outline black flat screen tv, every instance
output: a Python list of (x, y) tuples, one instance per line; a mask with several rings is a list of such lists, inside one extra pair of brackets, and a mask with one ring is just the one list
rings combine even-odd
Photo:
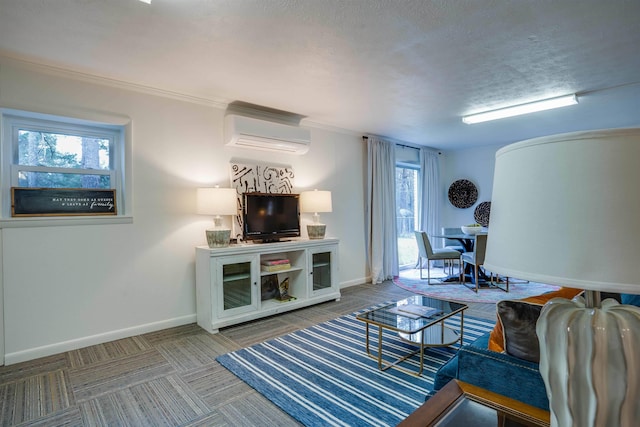
[(243, 239), (266, 242), (278, 241), (283, 238), (300, 236), (299, 194), (244, 193), (243, 202)]

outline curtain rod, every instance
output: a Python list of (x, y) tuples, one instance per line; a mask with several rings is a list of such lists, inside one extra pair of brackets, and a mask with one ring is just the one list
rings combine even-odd
[[(396, 143), (394, 141), (394, 145), (406, 148), (410, 148), (418, 150), (421, 148), (413, 146), (412, 146), (404, 144)], [(365, 140), (368, 140), (368, 136), (363, 136), (361, 137)], [(443, 154), (439, 151), (436, 153), (439, 155)], [(431, 149), (430, 147), (426, 147), (426, 148), (430, 148)]]

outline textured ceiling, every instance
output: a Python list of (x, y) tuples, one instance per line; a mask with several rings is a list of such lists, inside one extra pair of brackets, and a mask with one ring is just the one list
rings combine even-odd
[[(255, 104), (304, 116), (306, 121), (444, 149), (507, 143), (536, 136), (576, 130), (640, 125), (640, 0), (561, 0), (551, 1), (481, 0), (429, 1), (407, 0), (153, 0), (150, 5), (134, 0), (0, 0), (0, 54), (225, 104), (235, 102)], [(464, 125), (459, 118), (468, 113), (578, 92), (580, 105), (477, 125)]]

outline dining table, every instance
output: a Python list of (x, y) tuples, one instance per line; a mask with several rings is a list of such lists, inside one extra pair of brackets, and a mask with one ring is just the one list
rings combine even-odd
[[(456, 234), (450, 234), (442, 235), (444, 234), (431, 235), (432, 238), (439, 238), (456, 240), (460, 242), (466, 252), (472, 252), (474, 247), (475, 239), (475, 234), (466, 234), (461, 232)], [(484, 233), (477, 233), (480, 234), (487, 234), (486, 232)]]

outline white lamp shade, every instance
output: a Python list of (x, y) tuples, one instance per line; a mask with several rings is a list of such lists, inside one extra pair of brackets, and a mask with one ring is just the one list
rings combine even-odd
[(229, 188), (197, 188), (197, 214), (216, 215), (237, 215), (237, 194), (235, 189)]
[(591, 290), (632, 293), (640, 293), (638, 269), (640, 230), (640, 129), (619, 129), (565, 134), (533, 139), (513, 144), (498, 150), (496, 158), (488, 241), (484, 266), (491, 272), (533, 281)]
[(331, 191), (321, 191), (315, 190), (313, 191), (305, 191), (300, 193), (300, 208), (301, 212), (312, 212), (316, 213), (325, 212), (332, 212), (332, 208)]

